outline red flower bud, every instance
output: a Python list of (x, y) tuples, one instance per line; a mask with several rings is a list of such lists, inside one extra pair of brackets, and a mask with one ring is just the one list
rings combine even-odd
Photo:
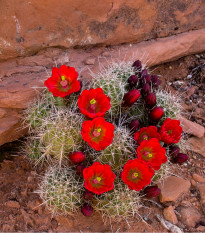
[(141, 78), (142, 77), (148, 74), (148, 70), (147, 69), (143, 69), (140, 74), (141, 74)]
[(151, 79), (151, 76), (148, 74), (144, 75), (143, 75), (141, 79), (142, 80), (142, 84), (150, 83)]
[(178, 155), (177, 156), (173, 158), (172, 162), (175, 163), (181, 164), (187, 161), (188, 160), (188, 156), (186, 154), (182, 153), (178, 153)]
[(85, 159), (85, 155), (81, 152), (74, 152), (69, 155), (69, 159), (75, 164), (77, 164), (83, 162)]
[(83, 171), (86, 167), (84, 166), (86, 165), (80, 164), (76, 166), (76, 173), (79, 175), (83, 175)]
[(151, 108), (155, 106), (156, 104), (156, 95), (153, 93), (148, 94), (145, 98), (145, 102), (147, 106), (147, 107)]
[(179, 154), (180, 148), (177, 146), (171, 146), (169, 152), (170, 157), (175, 157)]
[(123, 98), (123, 106), (130, 107), (139, 99), (140, 95), (140, 91), (136, 89), (132, 90), (126, 93)]
[(136, 119), (134, 120), (132, 120), (129, 126), (131, 130), (137, 131), (140, 125), (139, 121)]
[(138, 79), (139, 78), (135, 75), (131, 75), (128, 79), (127, 82), (128, 82), (130, 86), (134, 86), (137, 85)]
[(159, 79), (157, 75), (151, 75), (151, 81), (153, 85), (153, 86), (157, 87), (161, 84), (161, 80)]
[(132, 67), (136, 68), (134, 69), (136, 70), (140, 70), (142, 67), (141, 61), (140, 60), (136, 60), (133, 64)]
[(149, 116), (152, 121), (157, 122), (161, 119), (164, 113), (164, 112), (162, 107), (158, 106), (159, 107), (156, 107), (151, 111)]
[(94, 193), (88, 190), (86, 190), (83, 194), (84, 199), (87, 200), (91, 200), (93, 197)]
[(93, 211), (93, 207), (92, 206), (88, 204), (84, 204), (81, 208), (81, 213), (82, 211), (83, 215), (88, 217), (92, 215)]
[(141, 91), (143, 95), (147, 95), (151, 92), (151, 88), (149, 84), (147, 83), (142, 87)]
[(149, 186), (145, 188), (144, 191), (145, 194), (147, 198), (151, 198), (155, 197), (159, 195), (161, 191), (158, 187), (159, 186)]

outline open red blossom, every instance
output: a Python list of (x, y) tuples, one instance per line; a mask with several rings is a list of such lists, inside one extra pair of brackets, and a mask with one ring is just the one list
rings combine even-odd
[(75, 68), (66, 66), (67, 65), (63, 65), (59, 68), (55, 67), (52, 69), (52, 76), (49, 78), (44, 82), (45, 86), (49, 89), (50, 93), (51, 91), (55, 97), (63, 97), (68, 96), (74, 92), (78, 92), (80, 90), (81, 86), (79, 81), (77, 80), (78, 74), (75, 70)]
[(182, 127), (180, 125), (180, 121), (178, 120), (173, 120), (169, 118), (167, 118), (163, 123), (163, 125), (161, 127), (159, 132), (161, 136), (161, 141), (162, 141), (167, 144), (178, 143), (181, 137), (182, 131)]
[(134, 140), (136, 140), (139, 145), (142, 141), (151, 139), (152, 138), (157, 138), (159, 140), (161, 139), (160, 135), (157, 131), (157, 128), (154, 126), (150, 126), (148, 127), (144, 127), (139, 130), (141, 131), (137, 131), (134, 135)]
[(165, 148), (161, 147), (160, 143), (159, 143), (158, 139), (154, 138), (151, 139), (147, 141), (143, 141), (137, 149), (137, 157), (143, 160), (149, 164), (154, 170), (159, 170), (162, 163), (164, 163), (167, 161), (166, 152)]
[(106, 122), (104, 118), (100, 117), (96, 118), (95, 118), (92, 120), (84, 121), (82, 125), (82, 129), (81, 133), (83, 140), (85, 140), (89, 145), (91, 147), (98, 151), (105, 149), (108, 146), (112, 143), (114, 135), (114, 125), (108, 122)]
[(111, 167), (108, 165), (102, 165), (102, 164), (98, 162), (94, 162), (92, 166), (89, 167), (84, 169), (83, 172), (84, 180), (85, 178), (84, 186), (86, 189), (98, 195), (111, 190), (115, 187), (114, 186), (115, 174), (111, 171)]
[(111, 106), (110, 102), (110, 98), (103, 94), (103, 89), (101, 88), (95, 88), (97, 89), (84, 90), (78, 98), (78, 105), (81, 112), (83, 114), (89, 117), (90, 118), (100, 117), (105, 115), (105, 112), (109, 110)]
[(124, 166), (123, 170), (121, 174), (121, 177), (124, 182), (124, 183), (128, 185), (129, 189), (138, 191), (142, 189), (147, 185), (151, 183), (151, 179), (154, 174), (154, 170), (151, 168), (150, 168), (148, 164), (140, 159), (136, 159), (132, 160), (128, 160), (128, 161)]

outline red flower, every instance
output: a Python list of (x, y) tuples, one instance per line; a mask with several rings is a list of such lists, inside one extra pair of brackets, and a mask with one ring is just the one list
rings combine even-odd
[(81, 133), (83, 140), (85, 140), (89, 145), (91, 147), (98, 151), (105, 149), (108, 146), (112, 143), (114, 135), (114, 125), (108, 122), (106, 122), (104, 118), (100, 117), (99, 117), (92, 120), (84, 121), (82, 125), (82, 129)]
[(103, 94), (103, 89), (101, 88), (95, 88), (97, 89), (84, 90), (78, 98), (78, 105), (81, 112), (83, 114), (89, 117), (90, 118), (100, 117), (105, 115), (105, 112), (109, 110), (111, 106), (110, 103), (110, 98)]
[(162, 141), (167, 144), (178, 143), (181, 137), (182, 129), (182, 127), (180, 125), (180, 121), (178, 120), (172, 120), (169, 118), (167, 118), (164, 122), (160, 129), (159, 134), (160, 132), (161, 137), (161, 141)]
[(142, 189), (147, 185), (151, 183), (151, 179), (154, 174), (154, 170), (149, 167), (147, 163), (139, 159), (135, 159), (133, 160), (128, 160), (128, 161), (124, 166), (123, 170), (121, 174), (121, 177), (124, 182), (124, 183), (128, 185), (129, 189), (138, 191)]
[(108, 165), (102, 165), (101, 163), (97, 162), (96, 162), (91, 166), (89, 167), (84, 169), (83, 172), (84, 180), (85, 178), (84, 186), (86, 189), (98, 195), (111, 190), (115, 187), (114, 186), (115, 174), (111, 171), (111, 167)]
[(158, 139), (154, 138), (151, 139), (147, 141), (143, 141), (137, 149), (137, 157), (147, 162), (153, 169), (158, 170), (160, 169), (161, 164), (166, 162), (167, 161), (166, 152), (165, 148), (161, 147), (160, 143), (159, 143)]
[(144, 127), (139, 130), (141, 131), (136, 132), (134, 135), (134, 140), (136, 140), (139, 145), (142, 141), (151, 139), (152, 138), (157, 138), (159, 140), (161, 139), (160, 135), (157, 131), (157, 128), (154, 126), (150, 126), (148, 127)]
[(52, 76), (45, 81), (44, 83), (47, 88), (48, 86), (49, 91), (52, 92), (55, 97), (59, 97), (58, 96), (62, 97), (69, 96), (71, 93), (79, 91), (81, 87), (80, 82), (77, 80), (78, 74), (73, 67), (67, 67), (66, 65), (62, 65), (60, 68), (54, 67), (52, 70)]

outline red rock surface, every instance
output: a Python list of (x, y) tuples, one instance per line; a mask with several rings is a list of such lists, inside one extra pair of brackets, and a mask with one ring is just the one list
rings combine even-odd
[(0, 16), (0, 59), (5, 59), (33, 54), (40, 50), (49, 47), (62, 47), (66, 48), (93, 45), (106, 45), (135, 42), (135, 43), (151, 39), (165, 37), (193, 30), (200, 29), (205, 27), (205, 2), (198, 0), (194, 1), (190, 0), (179, 0), (149, 1), (139, 0), (111, 0), (97, 1), (67, 0), (44, 0), (34, 1), (12, 0), (10, 1), (1, 1)]

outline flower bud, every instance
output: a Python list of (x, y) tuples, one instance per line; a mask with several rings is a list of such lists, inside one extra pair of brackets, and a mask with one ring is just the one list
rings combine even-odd
[(132, 67), (136, 68), (134, 69), (136, 70), (140, 70), (142, 67), (141, 61), (140, 60), (136, 60), (133, 64)]
[(85, 166), (86, 165), (80, 164), (76, 166), (76, 172), (78, 175), (82, 175), (83, 173), (84, 168), (85, 170)]
[(155, 197), (159, 195), (161, 191), (158, 187), (159, 186), (149, 186), (145, 188), (144, 191), (145, 194), (147, 198), (151, 198)]
[(131, 130), (136, 131), (139, 129), (140, 124), (138, 120), (136, 119), (134, 120), (132, 120), (129, 126)]
[(130, 86), (134, 86), (137, 85), (138, 79), (139, 78), (135, 75), (131, 75), (128, 79), (127, 82), (128, 82)]
[(131, 107), (139, 98), (140, 96), (140, 91), (136, 89), (135, 89), (133, 90), (132, 90), (126, 93), (123, 98), (123, 106), (127, 107)]
[(94, 193), (88, 190), (86, 190), (83, 194), (84, 199), (87, 200), (91, 200), (93, 197)]
[(180, 148), (177, 146), (171, 146), (169, 150), (169, 154), (171, 158), (172, 156), (172, 158), (177, 156), (179, 154)]
[(85, 159), (85, 157), (84, 153), (80, 152), (74, 152), (69, 155), (69, 159), (75, 164), (77, 164), (83, 162)]
[(148, 94), (145, 98), (145, 102), (147, 106), (147, 107), (151, 108), (155, 106), (156, 104), (156, 95), (153, 93)]
[(188, 160), (188, 156), (186, 154), (182, 153), (178, 153), (178, 155), (172, 159), (172, 162), (175, 163), (181, 164), (187, 161)]
[(161, 80), (159, 79), (157, 75), (151, 75), (151, 81), (153, 86), (157, 87), (161, 84)]
[(159, 106), (156, 107), (151, 111), (149, 116), (152, 121), (154, 122), (158, 122), (162, 117), (164, 113), (163, 108)]
[(148, 70), (147, 69), (143, 69), (140, 73), (141, 77), (142, 77), (148, 74)]
[(142, 78), (141, 76), (142, 84), (150, 83), (151, 79), (151, 76), (149, 74), (145, 74), (147, 75), (143, 75)]
[(151, 92), (151, 88), (149, 84), (147, 83), (142, 87), (141, 91), (143, 95), (147, 95)]
[(83, 215), (88, 217), (92, 215), (93, 211), (93, 207), (90, 205), (85, 203), (81, 208), (81, 213), (82, 211)]

